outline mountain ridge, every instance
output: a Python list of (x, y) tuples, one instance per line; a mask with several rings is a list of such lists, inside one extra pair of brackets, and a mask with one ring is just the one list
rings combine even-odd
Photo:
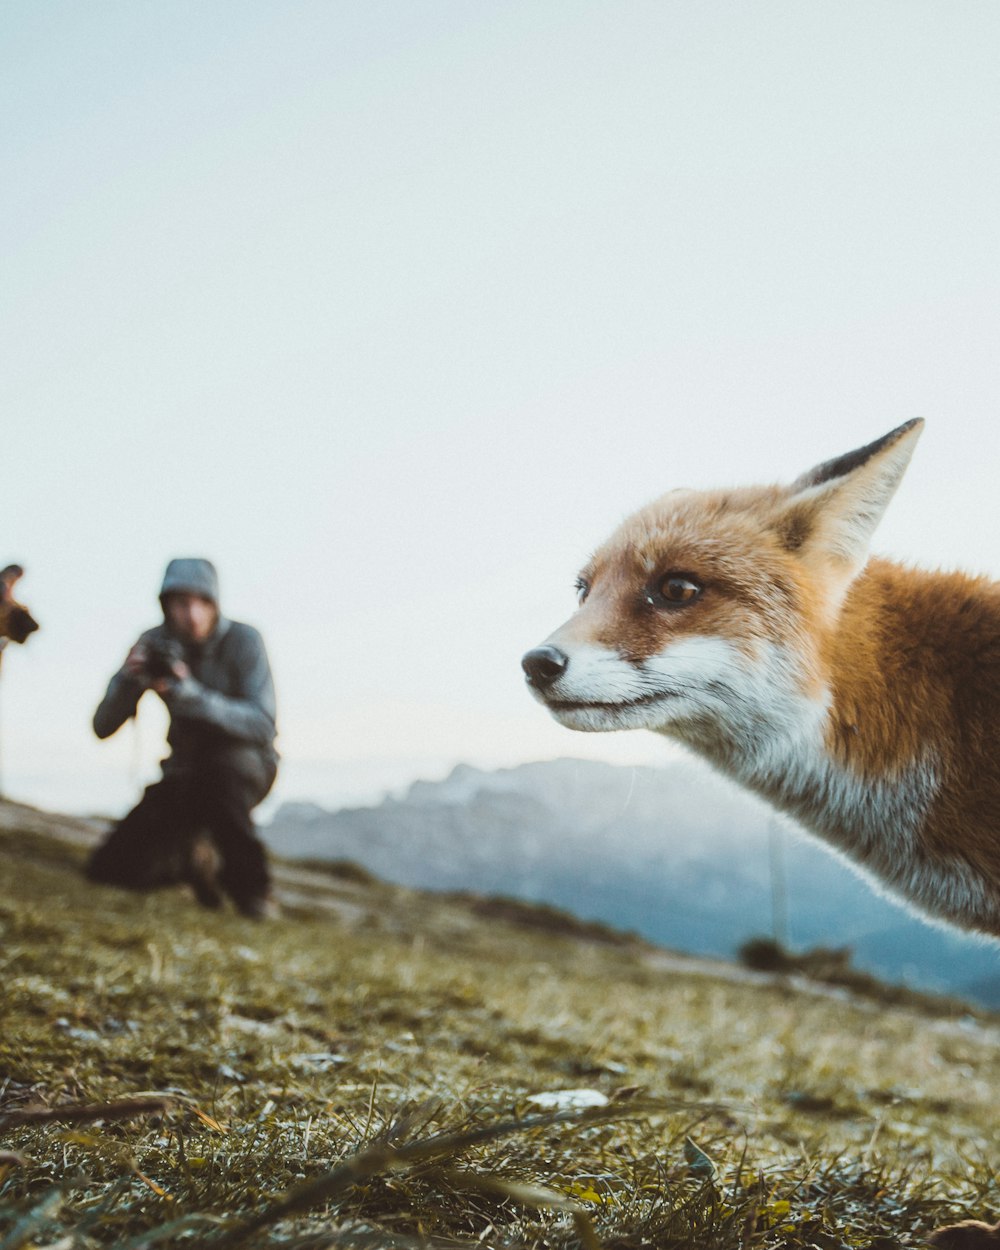
[(581, 918), (635, 931), (651, 941), (696, 955), (732, 959), (744, 941), (765, 934), (793, 947), (851, 946), (858, 966), (884, 980), (902, 982), (927, 991), (970, 995), (985, 1006), (1000, 1006), (1000, 953), (983, 941), (918, 919), (830, 850), (694, 760), (631, 768), (593, 761), (562, 759), (487, 771), (462, 763), (441, 781), (416, 780), (400, 797), (387, 797), (379, 804), (328, 811), (317, 804), (285, 803), (261, 832), (273, 851), (289, 858), (350, 859), (389, 881), (430, 891), (477, 890), (569, 909)]

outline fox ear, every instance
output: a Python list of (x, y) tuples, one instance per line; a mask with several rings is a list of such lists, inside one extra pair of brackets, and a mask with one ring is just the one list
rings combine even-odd
[(10, 596), (13, 587), (23, 574), (24, 570), (20, 565), (13, 564), (7, 566), (0, 571), (0, 602), (2, 602)]
[(820, 557), (827, 566), (832, 562), (846, 572), (848, 581), (860, 570), (866, 559), (871, 538), (906, 469), (924, 424), (923, 420), (916, 419), (903, 424), (876, 441), (837, 458), (822, 463), (800, 477), (792, 484), (778, 524), (778, 531), (786, 548), (801, 551), (804, 558)]

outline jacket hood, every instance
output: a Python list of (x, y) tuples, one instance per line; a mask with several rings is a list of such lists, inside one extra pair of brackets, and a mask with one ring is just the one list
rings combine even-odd
[(170, 561), (166, 568), (160, 592), (161, 607), (166, 595), (173, 593), (185, 593), (198, 595), (210, 601), (219, 608), (219, 585), (217, 572), (211, 561), (203, 558), (178, 558)]

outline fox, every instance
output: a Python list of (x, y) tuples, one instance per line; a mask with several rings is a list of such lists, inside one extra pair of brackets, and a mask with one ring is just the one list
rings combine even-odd
[[(859, 449), (820, 463), (787, 485), (671, 491), (627, 518), (590, 558), (577, 578), (578, 610), (521, 661), (530, 692), (563, 727), (586, 732), (647, 729), (679, 742), (835, 849), (884, 890), (930, 920), (1000, 939), (1000, 583), (962, 572), (926, 571), (870, 555), (871, 539), (909, 464), (925, 422), (914, 418)], [(1000, 1226), (970, 1221), (931, 1233), (931, 1243), (947, 1248), (1000, 1245)]]
[(13, 589), (24, 573), (22, 566), (13, 563), (0, 570), (0, 658), (8, 641), (23, 644), (31, 634), (39, 629), (39, 625), (28, 610), (13, 598)]
[(869, 555), (871, 537), (902, 479), (925, 423), (914, 418), (866, 446), (820, 464), (786, 486), (671, 491), (626, 519), (589, 560), (577, 578), (579, 606), (569, 620), (521, 659), (528, 688), (560, 724), (580, 732), (649, 729), (685, 745), (735, 782), (761, 796), (927, 918), (1000, 938), (1000, 583), (963, 573), (920, 570)]

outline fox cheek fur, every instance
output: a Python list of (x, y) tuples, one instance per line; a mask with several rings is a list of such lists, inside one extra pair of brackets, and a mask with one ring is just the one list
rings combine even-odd
[(819, 465), (789, 485), (669, 493), (629, 518), (595, 554), (581, 573), (582, 605), (571, 619), (522, 660), (531, 692), (567, 727), (590, 731), (644, 727), (679, 739), (737, 782), (762, 795), (926, 914), (1000, 937), (1000, 776), (994, 751), (1000, 728), (1000, 585), (959, 574), (916, 571), (867, 556), (871, 536), (903, 476), (924, 423), (912, 420), (865, 447)]

